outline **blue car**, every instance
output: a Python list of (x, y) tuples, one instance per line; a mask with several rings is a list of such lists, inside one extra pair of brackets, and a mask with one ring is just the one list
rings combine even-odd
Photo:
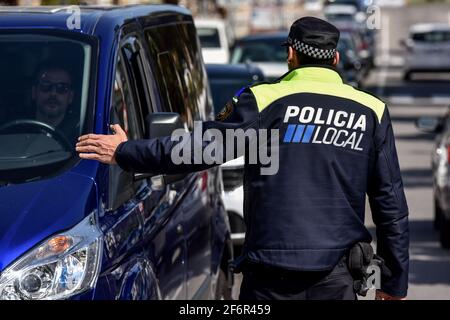
[(213, 113), (207, 77), (194, 24), (189, 11), (177, 6), (139, 5), (123, 7), (74, 7), (0, 8), (0, 200), (0, 299), (105, 299), (197, 299), (230, 297), (228, 263), (233, 256), (229, 225), (221, 196), (223, 190), (220, 173), (217, 168), (193, 174), (154, 176), (144, 173), (128, 173), (115, 166), (107, 166), (94, 161), (80, 160), (74, 149), (79, 135), (90, 133), (110, 133), (110, 124), (121, 124), (130, 139), (146, 139), (170, 134), (176, 128), (192, 129), (193, 121), (212, 119)]

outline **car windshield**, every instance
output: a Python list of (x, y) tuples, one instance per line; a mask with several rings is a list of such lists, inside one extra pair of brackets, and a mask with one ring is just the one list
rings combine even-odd
[(86, 43), (59, 36), (36, 34), (0, 34), (0, 100), (0, 186), (9, 183), (19, 183), (36, 180), (57, 175), (73, 165), (78, 160), (74, 149), (77, 138), (82, 132), (85, 125), (87, 110), (92, 47)]
[(417, 42), (435, 43), (438, 42), (446, 42), (450, 41), (450, 31), (432, 31), (428, 32), (415, 33), (412, 35), (412, 39)]
[(326, 18), (331, 21), (335, 22), (344, 20), (345, 21), (353, 21), (354, 17), (352, 14), (346, 13), (328, 13), (330, 14), (326, 14)]
[(212, 28), (200, 27), (196, 29), (199, 37), (202, 48), (219, 48), (221, 47), (220, 42), (219, 33), (217, 28)]
[(264, 39), (252, 41), (238, 43), (235, 48), (232, 55), (231, 63), (263, 62), (276, 63), (285, 63), (287, 57), (286, 48), (280, 45), (285, 41), (287, 37), (283, 38), (277, 39)]
[[(336, 5), (349, 5), (353, 6), (359, 10), (360, 10), (364, 7), (364, 3), (360, 1), (356, 0), (331, 0), (327, 1), (327, 4)], [(369, 3), (371, 2), (366, 0), (365, 2)]]

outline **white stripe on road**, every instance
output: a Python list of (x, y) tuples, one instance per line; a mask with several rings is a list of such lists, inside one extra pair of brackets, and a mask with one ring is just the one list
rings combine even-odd
[(435, 96), (431, 98), (432, 105), (433, 104), (450, 105), (450, 96)]
[(383, 100), (388, 102), (389, 104), (398, 105), (450, 105), (450, 96), (440, 96), (420, 97), (416, 97), (409, 95), (394, 95), (390, 96), (386, 96)]
[(392, 96), (388, 97), (388, 99), (391, 104), (414, 104), (415, 99), (414, 98), (413, 96)]

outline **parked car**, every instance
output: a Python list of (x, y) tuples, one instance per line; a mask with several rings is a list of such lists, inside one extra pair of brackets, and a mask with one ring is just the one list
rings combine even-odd
[(373, 5), (374, 4), (374, 0), (326, 0), (325, 5), (326, 6), (332, 6), (345, 5), (352, 6), (359, 12), (365, 12), (369, 6)]
[(234, 40), (234, 35), (229, 25), (224, 20), (216, 19), (203, 19), (199, 18), (195, 19), (195, 23), (202, 48), (202, 54), (205, 63), (219, 63), (224, 64), (229, 63), (230, 57), (230, 49)]
[[(221, 65), (214, 64), (206, 66), (214, 105), (215, 113), (218, 114), (225, 105), (240, 89), (251, 84), (263, 81), (264, 77), (262, 71), (258, 68), (249, 64), (231, 65)], [(231, 236), (234, 246), (234, 251), (236, 255), (239, 253), (245, 238), (245, 226), (243, 214), (243, 200), (244, 194), (243, 189), (244, 157), (239, 158), (225, 163), (221, 166), (224, 186), (224, 195), (223, 195), (225, 207), (227, 211), (231, 228)]]
[(323, 0), (305, 0), (304, 5), (304, 10), (308, 12), (319, 12), (323, 10)]
[[(148, 174), (125, 172), (117, 166), (106, 166), (93, 161), (81, 160), (73, 150), (77, 136), (92, 132), (106, 134), (110, 124), (119, 123), (127, 131), (129, 139), (149, 138), (170, 134), (175, 128), (192, 127), (193, 120), (207, 120), (213, 116), (209, 88), (192, 17), (187, 9), (174, 6), (137, 5), (124, 7), (81, 7), (79, 28), (68, 28), (67, 22), (73, 13), (64, 8), (46, 7), (26, 8), (2, 7), (0, 23), (0, 98), (3, 115), (0, 123), (0, 299), (107, 299), (165, 299), (228, 298), (230, 294), (227, 263), (233, 256), (228, 219), (222, 201), (222, 185), (219, 168), (192, 174), (155, 176)], [(65, 116), (75, 123), (73, 137), (61, 129), (36, 118), (38, 103), (43, 102), (47, 112), (54, 112), (68, 99), (70, 103)], [(40, 102), (35, 99), (40, 95), (47, 97)]]
[(419, 118), (416, 124), (419, 129), (425, 132), (437, 134), (432, 154), (433, 197), (434, 199), (434, 227), (440, 231), (440, 241), (443, 248), (450, 249), (450, 162), (450, 107), (449, 110), (443, 118), (431, 117), (425, 117)]
[(286, 41), (288, 34), (287, 32), (278, 32), (276, 33), (266, 33), (249, 36), (236, 40), (231, 57), (231, 63), (237, 64), (242, 63), (250, 63), (254, 64), (262, 70), (267, 81), (272, 81), (277, 79), (288, 71), (288, 67), (286, 62), (287, 56), (285, 47), (280, 45)]
[(324, 9), (324, 14), (326, 19), (332, 21), (355, 21), (356, 16), (358, 12), (357, 8), (351, 5), (335, 4), (331, 4), (333, 5), (327, 5)]
[(264, 81), (264, 76), (262, 70), (256, 66), (251, 64), (230, 64), (226, 65), (220, 64), (206, 64), (206, 69), (211, 90), (215, 114), (219, 113), (228, 101), (241, 89), (246, 86), (256, 83)]
[(401, 42), (401, 43), (407, 50), (404, 68), (404, 78), (406, 81), (411, 80), (414, 73), (425, 72), (450, 72), (450, 59), (448, 59), (450, 52), (450, 25), (446, 24), (419, 24), (413, 25), (410, 29), (408, 39)]
[(363, 65), (364, 73), (367, 74), (373, 68), (375, 64), (376, 46), (375, 35), (375, 31), (367, 29), (367, 27), (356, 22), (348, 21), (330, 21), (340, 30), (342, 37), (347, 37), (350, 35), (355, 46), (358, 57)]
[(340, 39), (338, 43), (337, 49), (340, 54), (340, 60), (338, 65), (338, 69), (341, 73), (346, 83), (355, 87), (361, 87), (364, 79), (364, 73), (363, 66), (361, 60), (358, 55), (356, 47), (352, 37), (349, 33), (341, 33)]

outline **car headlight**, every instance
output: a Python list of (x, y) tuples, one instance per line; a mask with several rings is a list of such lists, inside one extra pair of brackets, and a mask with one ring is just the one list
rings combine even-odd
[(52, 237), (42, 243), (20, 258), (3, 272), (0, 277), (0, 300), (64, 299), (94, 287), (98, 277), (102, 252), (102, 234), (98, 228), (94, 215), (91, 214), (75, 227), (68, 231)]

